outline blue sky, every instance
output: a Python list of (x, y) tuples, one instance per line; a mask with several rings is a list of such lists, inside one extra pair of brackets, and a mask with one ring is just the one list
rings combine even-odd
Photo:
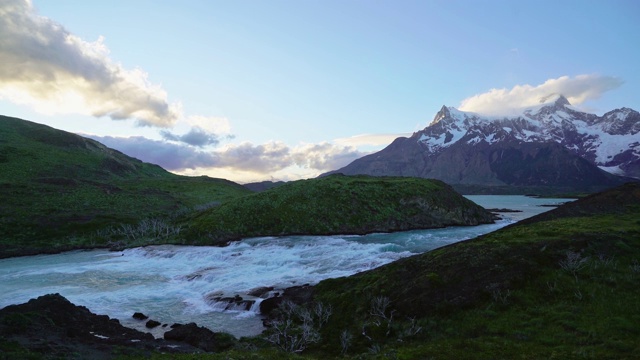
[(487, 113), (537, 100), (542, 93), (563, 92), (576, 107), (599, 114), (621, 107), (639, 109), (640, 75), (636, 65), (640, 62), (640, 1), (494, 1), (488, 0), (442, 1), (345, 1), (158, 1), (0, 0), (0, 64), (0, 114), (18, 117), (91, 136), (130, 155), (159, 164), (172, 171), (190, 175), (204, 174), (242, 182), (267, 179), (294, 179), (314, 176), (341, 166), (371, 151), (380, 149), (396, 138), (424, 128), (443, 105)]

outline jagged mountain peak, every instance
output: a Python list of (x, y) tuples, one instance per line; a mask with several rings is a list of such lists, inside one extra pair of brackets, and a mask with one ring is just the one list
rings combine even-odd
[(560, 95), (556, 100), (554, 104), (557, 106), (562, 106), (569, 105), (569, 106), (571, 105), (567, 98), (564, 95)]
[(567, 98), (563, 95), (554, 93), (549, 95), (545, 96), (540, 99), (540, 103), (543, 104), (553, 103), (554, 106), (561, 107), (567, 105), (571, 105)]
[(439, 111), (438, 111), (434, 117), (434, 118), (430, 124), (430, 125), (435, 124), (442, 120), (442, 119), (447, 118), (451, 116), (451, 114), (449, 110), (446, 105), (443, 105)]

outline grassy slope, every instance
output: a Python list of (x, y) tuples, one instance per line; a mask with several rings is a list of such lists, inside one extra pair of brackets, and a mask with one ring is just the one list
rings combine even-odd
[(95, 246), (106, 240), (89, 236), (97, 230), (122, 224), (134, 224), (145, 218), (165, 218), (183, 209), (214, 202), (222, 202), (251, 192), (241, 186), (225, 180), (202, 177), (193, 178), (174, 175), (157, 166), (134, 159), (92, 140), (42, 125), (15, 118), (0, 117), (0, 257), (5, 256), (62, 250), (76, 247)]
[(447, 185), (439, 181), (413, 178), (406, 178), (335, 175), (321, 178), (291, 182), (266, 191), (245, 196), (206, 211), (194, 219), (190, 229), (191, 237), (220, 241), (245, 237), (296, 234), (327, 234), (346, 233), (359, 234), (383, 231), (392, 231), (455, 225), (473, 225), (491, 222), (491, 215), (483, 209), (455, 192)]

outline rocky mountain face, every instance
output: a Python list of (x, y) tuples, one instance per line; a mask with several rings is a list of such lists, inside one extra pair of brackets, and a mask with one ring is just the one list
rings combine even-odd
[(347, 174), (364, 174), (382, 176), (412, 176), (439, 179), (455, 186), (481, 186), (552, 187), (570, 190), (596, 190), (616, 185), (640, 177), (640, 113), (628, 108), (617, 109), (600, 116), (579, 111), (570, 105), (565, 97), (559, 96), (549, 102), (525, 110), (518, 116), (492, 117), (458, 110), (444, 105), (427, 127), (408, 138), (398, 138), (383, 150), (358, 159), (336, 172)]

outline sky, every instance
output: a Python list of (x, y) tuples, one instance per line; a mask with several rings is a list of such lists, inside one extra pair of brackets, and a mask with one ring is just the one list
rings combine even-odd
[(185, 175), (205, 175), (240, 182), (309, 178), (343, 166), (427, 126), (443, 105), (485, 114), (506, 114), (514, 109), (534, 105), (549, 95), (562, 94), (576, 107), (599, 115), (622, 106), (640, 110), (640, 1), (632, 0), (521, 0), (280, 0), (96, 1), (74, 0), (0, 0), (0, 114), (24, 119), (91, 137), (128, 155), (163, 166), (166, 170)]

